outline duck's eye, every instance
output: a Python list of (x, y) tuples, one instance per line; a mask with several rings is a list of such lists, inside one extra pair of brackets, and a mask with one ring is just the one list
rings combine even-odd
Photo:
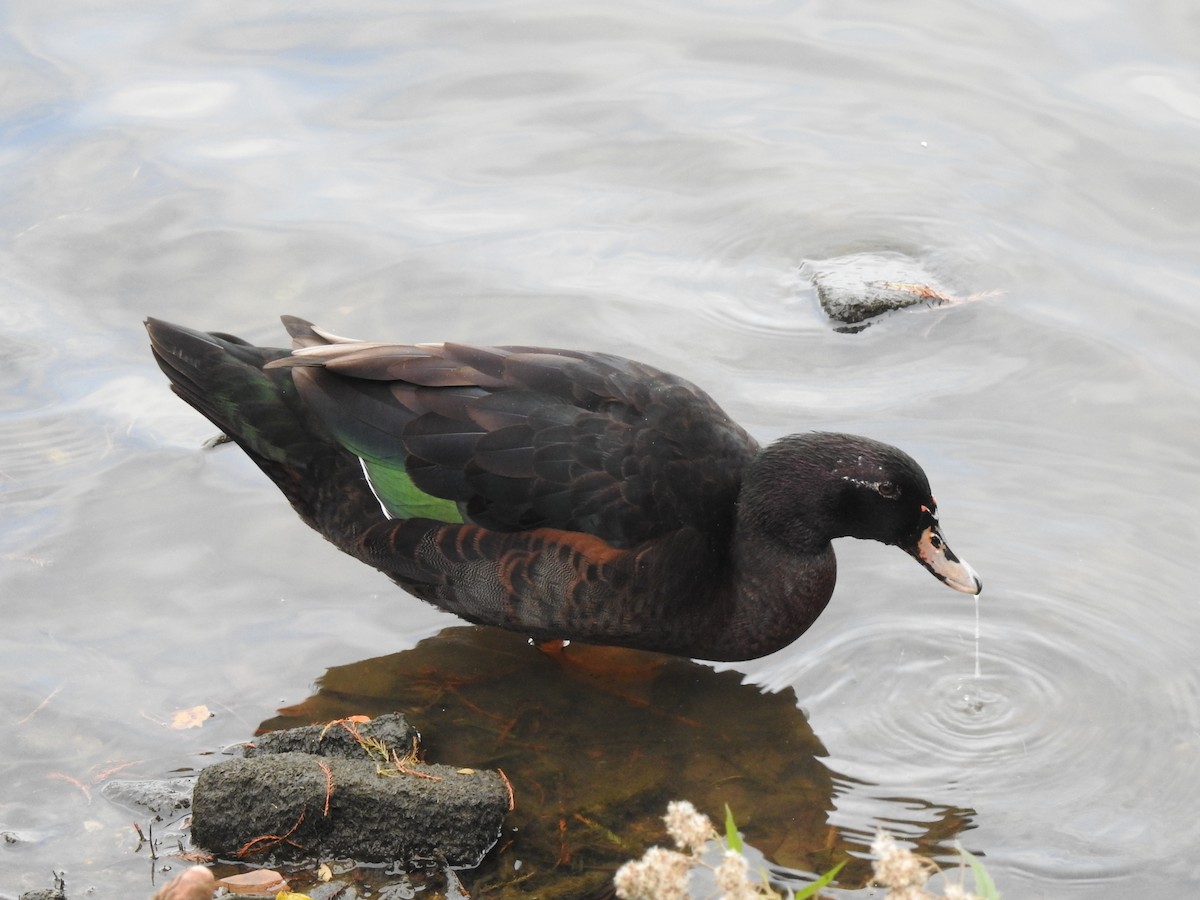
[(894, 499), (900, 496), (900, 488), (896, 483), (888, 481), (884, 481), (879, 483), (876, 487), (877, 492), (883, 497), (889, 499)]

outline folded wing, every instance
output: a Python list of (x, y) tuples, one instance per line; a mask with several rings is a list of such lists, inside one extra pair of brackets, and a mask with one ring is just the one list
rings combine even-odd
[(296, 345), (292, 355), (269, 363), (268, 368), (290, 367), (299, 395), (342, 445), (360, 458), (384, 509), (394, 518), (427, 517), (447, 522), (469, 522), (502, 532), (547, 528), (591, 534), (618, 548), (629, 548), (685, 528), (709, 532), (729, 529), (742, 471), (757, 448), (752, 438), (726, 416), (708, 395), (687, 381), (619, 357), (526, 347), (485, 348), (459, 344), (412, 345), (360, 342), (328, 335), (300, 319), (285, 319)]

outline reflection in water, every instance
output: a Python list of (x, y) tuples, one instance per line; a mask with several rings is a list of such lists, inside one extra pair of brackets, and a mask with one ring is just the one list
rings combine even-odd
[[(409, 651), (329, 669), (314, 696), (260, 726), (272, 730), (359, 714), (404, 713), (421, 731), (428, 761), (502, 769), (513, 782), (517, 805), (496, 848), (469, 880), (473, 895), (514, 896), (531, 892), (576, 897), (604, 889), (617, 865), (666, 840), (661, 817), (669, 799), (688, 799), (719, 821), (728, 803), (749, 841), (779, 867), (821, 873), (870, 842), (870, 835), (846, 835), (828, 821), (843, 780), (818, 760), (826, 753), (799, 708), (792, 689), (766, 694), (733, 671), (720, 672), (686, 660), (635, 651), (574, 645), (559, 653), (538, 652), (518, 635), (482, 627), (451, 627)], [(911, 798), (895, 798), (896, 810), (887, 824), (904, 831), (926, 855), (945, 853), (944, 843), (969, 826), (973, 811), (942, 808)], [(868, 864), (852, 858), (840, 877), (843, 884), (862, 884), (869, 874)]]

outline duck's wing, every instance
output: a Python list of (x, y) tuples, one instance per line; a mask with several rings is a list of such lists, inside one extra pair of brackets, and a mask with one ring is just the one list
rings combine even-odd
[(346, 449), (358, 456), (384, 509), (395, 518), (423, 517), (470, 522), (502, 533), (544, 528), (595, 535), (615, 548), (629, 548), (685, 527), (727, 538), (743, 468), (758, 447), (702, 390), (684, 380), (639, 363), (610, 355), (514, 346), (487, 348), (460, 344), (406, 345), (355, 341), (332, 336), (299, 319), (284, 318), (296, 346), (290, 356), (269, 363), (268, 368), (290, 367), (300, 397)]

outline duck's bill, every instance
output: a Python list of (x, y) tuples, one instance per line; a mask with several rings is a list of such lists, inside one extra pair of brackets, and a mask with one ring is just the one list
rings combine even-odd
[(972, 567), (953, 553), (946, 542), (941, 532), (940, 526), (935, 523), (928, 526), (921, 532), (915, 547), (908, 551), (937, 578), (950, 587), (963, 592), (976, 595), (982, 591), (982, 582)]

